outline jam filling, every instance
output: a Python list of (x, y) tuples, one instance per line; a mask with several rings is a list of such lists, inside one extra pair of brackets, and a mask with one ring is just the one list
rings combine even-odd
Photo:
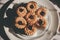
[(19, 25), (23, 25), (22, 21), (19, 21), (18, 23)]
[(32, 26), (30, 25), (28, 25), (28, 29), (32, 30)]
[(29, 17), (30, 19), (34, 19), (33, 15), (30, 15)]
[(43, 11), (39, 14), (43, 16), (46, 14), (43, 12)]
[(40, 18), (38, 22), (39, 25), (43, 25), (43, 22)]
[(33, 9), (35, 7), (32, 5), (30, 5), (30, 8)]
[(20, 12), (23, 12), (23, 9), (19, 9)]

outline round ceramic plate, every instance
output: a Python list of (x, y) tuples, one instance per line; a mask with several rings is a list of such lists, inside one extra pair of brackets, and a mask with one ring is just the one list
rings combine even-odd
[[(9, 28), (4, 26), (5, 31), (7, 35), (9, 38), (9, 39), (14, 40), (33, 40), (31, 39), (38, 40), (36, 39), (43, 40), (50, 40), (51, 38), (55, 33), (57, 29), (58, 25), (58, 15), (56, 10), (52, 3), (48, 0), (32, 0), (34, 1), (40, 6), (46, 7), (48, 11), (46, 17), (44, 18), (46, 18), (48, 23), (47, 27), (43, 32), (40, 30), (37, 31), (33, 36), (29, 36), (17, 34), (14, 32), (12, 28)], [(23, 3), (22, 2), (26, 3), (30, 1), (33, 1), (31, 0), (21, 0), (23, 1), (19, 0), (19, 3)], [(15, 4), (11, 4), (8, 8), (10, 8), (11, 5), (12, 5), (11, 9), (13, 6)], [(18, 3), (18, 2), (17, 1), (17, 3)], [(9, 32), (9, 30), (10, 30), (10, 31)]]

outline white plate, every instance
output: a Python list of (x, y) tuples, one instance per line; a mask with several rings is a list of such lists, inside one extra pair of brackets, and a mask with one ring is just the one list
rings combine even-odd
[[(34, 37), (33, 39), (37, 40), (37, 39), (42, 40), (50, 40), (50, 39), (56, 31), (58, 26), (58, 16), (57, 12), (55, 8), (51, 2), (47, 0), (38, 0), (40, 1), (36, 0), (33, 0), (34, 1), (43, 6), (47, 8), (48, 9), (50, 13), (50, 18), (51, 16), (50, 20), (51, 22), (48, 30), (42, 37), (38, 36), (40, 37), (36, 37), (36, 39)], [(8, 28), (4, 26), (5, 31), (8, 37), (12, 40), (22, 40), (22, 39), (26, 40), (24, 39), (28, 40), (30, 38), (28, 37), (29, 38), (25, 37), (20, 36), (20, 38), (19, 38), (15, 36), (11, 33), (9, 32), (9, 28)], [(19, 2), (26, 2), (33, 1), (31, 0), (19, 0)], [(11, 6), (11, 5), (10, 4), (10, 6)]]

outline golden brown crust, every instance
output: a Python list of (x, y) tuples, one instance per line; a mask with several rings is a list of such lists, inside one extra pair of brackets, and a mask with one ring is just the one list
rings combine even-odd
[[(16, 21), (15, 26), (20, 29), (25, 28), (25, 27), (27, 23), (25, 19), (21, 17), (17, 17), (15, 21), (15, 23)], [(21, 21), (23, 23), (19, 25), (18, 22)]]
[(26, 34), (29, 35), (33, 35), (37, 30), (37, 28), (33, 26), (32, 25), (32, 30), (31, 30), (27, 27), (24, 29)]
[(17, 11), (18, 16), (23, 17), (26, 15), (27, 11), (25, 7), (19, 7), (18, 6)]
[(39, 19), (36, 23), (37, 26), (35, 27), (40, 28), (46, 28), (47, 22), (45, 18), (41, 18), (43, 19)]
[[(38, 6), (36, 2), (32, 1), (31, 1), (27, 3), (26, 8), (21, 6), (17, 8), (17, 11), (16, 12), (18, 16), (15, 21), (15, 26), (19, 29), (24, 29), (25, 34), (29, 35), (33, 35), (37, 30), (37, 29), (44, 28), (42, 29), (46, 28), (47, 22), (45, 18), (44, 18), (46, 14), (46, 10), (47, 12), (46, 8), (42, 7), (38, 8)], [(26, 19), (26, 20), (25, 21), (25, 19)], [(28, 27), (28, 25), (29, 25), (29, 26)]]
[(38, 7), (36, 2), (32, 1), (28, 2), (27, 6), (27, 10), (33, 12), (35, 12), (36, 11)]
[(42, 17), (44, 17), (46, 14), (46, 10), (47, 12), (46, 8), (42, 7), (40, 8), (36, 11), (37, 16)]
[(26, 18), (29, 24), (30, 23), (32, 26), (37, 20), (37, 15), (34, 14), (36, 13), (33, 13), (29, 12), (26, 16)]

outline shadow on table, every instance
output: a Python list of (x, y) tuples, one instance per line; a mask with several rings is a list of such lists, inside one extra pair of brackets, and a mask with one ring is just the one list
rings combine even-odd
[(50, 0), (51, 2), (55, 4), (60, 8), (60, 0)]
[(10, 0), (4, 4), (0, 10), (0, 36), (5, 40), (10, 40), (7, 36), (5, 32), (3, 26), (4, 28), (4, 14), (7, 8), (13, 1), (14, 0)]
[[(17, 33), (21, 32), (22, 33), (24, 32), (22, 31), (21, 30), (16, 28), (14, 25), (14, 21), (16, 16), (17, 16), (15, 12), (14, 14), (15, 10), (16, 12), (15, 8), (13, 12), (13, 9), (9, 8), (7, 11), (7, 7), (14, 1), (12, 0), (10, 0), (4, 4), (0, 10), (0, 36), (5, 40), (10, 40), (7, 36), (4, 30), (4, 26), (15, 29), (16, 34)], [(4, 15), (5, 11), (8, 17), (6, 18), (4, 18)], [(22, 5), (17, 5), (20, 6), (26, 5), (22, 3)], [(20, 30), (19, 31), (19, 32), (16, 31)], [(14, 7), (13, 6), (13, 8), (14, 8)]]
[(6, 12), (7, 18), (4, 19), (4, 24), (5, 26), (13, 29), (15, 33), (20, 34), (25, 34), (24, 31), (24, 29), (19, 29), (15, 27), (15, 20), (18, 15), (17, 16), (16, 9), (21, 6), (22, 6), (26, 7), (26, 3), (23, 3), (19, 4), (15, 4), (13, 7), (13, 9), (9, 8)]

